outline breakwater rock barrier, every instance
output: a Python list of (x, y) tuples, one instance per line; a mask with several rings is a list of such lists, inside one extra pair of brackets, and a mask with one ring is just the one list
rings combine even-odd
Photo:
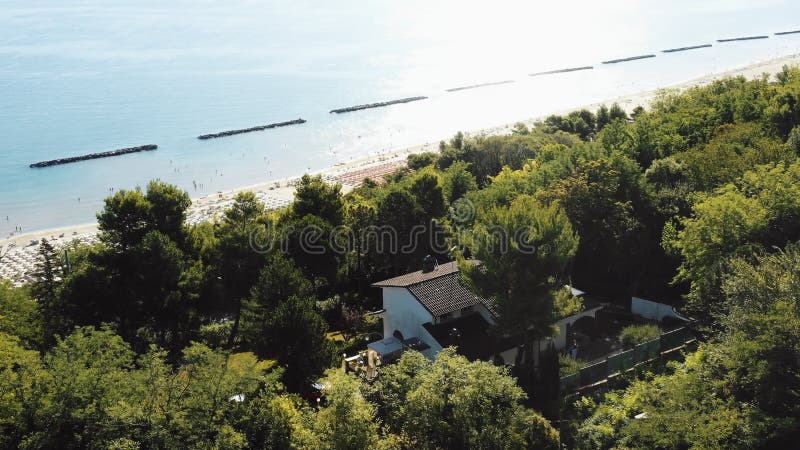
[(417, 97), (412, 97), (388, 101), (382, 102), (358, 105), (344, 108), (334, 109), (329, 112), (332, 113), (336, 113), (337, 114), (361, 110), (382, 107), (387, 106), (395, 104), (406, 103), (427, 99), (429, 97), (423, 96), (415, 96)]
[(275, 123), (242, 129), (230, 130), (217, 133), (207, 134), (197, 136), (198, 139), (203, 140), (224, 137), (233, 135), (246, 133), (287, 126), (306, 123), (307, 121), (301, 118), (299, 118), (294, 120)]
[(33, 163), (28, 167), (35, 168), (40, 168), (77, 162), (94, 159), (116, 156), (144, 151), (156, 150), (159, 146), (155, 145), (143, 145), (141, 146), (125, 148), (103, 152), (95, 153), (72, 157), (63, 158)]
[(657, 55), (652, 54), (649, 54), (645, 55), (641, 55), (623, 58), (610, 60), (601, 62), (604, 64), (613, 64), (631, 61), (649, 58), (653, 58)]
[(457, 91), (473, 89), (485, 87), (512, 83), (516, 82), (513, 80), (502, 80), (504, 81), (490, 82), (460, 87), (446, 89), (447, 92), (455, 92)]
[(576, 67), (560, 69), (540, 72), (532, 73), (528, 75), (532, 77), (546, 75), (564, 73), (572, 72), (576, 71), (591, 70), (595, 68), (592, 66), (579, 66), (581, 67)]
[(712, 47), (712, 44), (704, 44), (702, 45), (688, 46), (684, 47), (674, 48), (663, 50), (662, 49), (662, 53), (668, 53), (679, 52), (697, 49), (706, 48)]
[(722, 39), (718, 39), (717, 42), (726, 42), (743, 41), (750, 40), (765, 39), (769, 38), (769, 36), (763, 35), (759, 36), (751, 36), (741, 37)]

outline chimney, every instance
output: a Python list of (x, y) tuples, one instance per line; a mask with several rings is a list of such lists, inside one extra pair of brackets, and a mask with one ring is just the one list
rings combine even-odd
[(436, 258), (431, 255), (426, 255), (423, 260), (422, 267), (422, 273), (428, 273), (434, 271), (438, 266), (438, 262), (437, 264)]

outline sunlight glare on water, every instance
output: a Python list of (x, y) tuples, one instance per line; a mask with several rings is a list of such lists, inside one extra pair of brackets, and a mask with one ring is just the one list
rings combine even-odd
[[(5, 0), (0, 13), (0, 150), (0, 218), (0, 235), (5, 236), (19, 224), (30, 230), (90, 222), (111, 188), (133, 188), (157, 177), (188, 190), (192, 197), (317, 170), (379, 152), (444, 139), (455, 132), (499, 125), (638, 91), (650, 89), (800, 51), (800, 36), (772, 36), (773, 32), (800, 29), (800, 4), (792, 1), (633, 1), (579, 2), (509, 1), (481, 2), (447, 1), (363, 2), (348, 0), (334, 2), (233, 0), (228, 2), (143, 0), (134, 2), (53, 0), (33, 2)], [(160, 145), (157, 151), (34, 170), (27, 167), (31, 162), (151, 143)], [(300, 118), (309, 120), (304, 125), (200, 142), (196, 135)], [(667, 48), (714, 42), (712, 48), (612, 66), (600, 65), (603, 60), (655, 52)], [(328, 114), (329, 109), (417, 95), (430, 97), (425, 101), (340, 115)], [(584, 65), (596, 65), (595, 71), (533, 78), (528, 73)], [(756, 34), (771, 35), (770, 39), (717, 45), (716, 39)], [(509, 79), (517, 83), (446, 93), (448, 88)], [(205, 182), (203, 189), (194, 189), (193, 181)]]

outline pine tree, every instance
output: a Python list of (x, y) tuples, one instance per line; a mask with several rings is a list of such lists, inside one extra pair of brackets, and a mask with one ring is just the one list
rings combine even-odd
[(32, 285), (32, 291), (33, 295), (38, 301), (44, 307), (53, 303), (57, 296), (57, 287), (59, 278), (57, 272), (60, 267), (57, 254), (54, 248), (47, 239), (42, 239), (38, 251), (38, 259), (34, 273), (33, 272), (34, 281)]
[(65, 326), (62, 322), (64, 316), (59, 305), (60, 301), (59, 292), (61, 265), (55, 249), (46, 239), (42, 239), (38, 252), (38, 259), (35, 270), (32, 275), (34, 280), (31, 286), (32, 297), (37, 300), (44, 322), (44, 333), (46, 338), (65, 330)]

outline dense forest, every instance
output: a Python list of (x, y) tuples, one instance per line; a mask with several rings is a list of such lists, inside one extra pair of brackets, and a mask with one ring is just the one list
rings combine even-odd
[[(530, 129), (521, 123), (505, 136), (467, 137), (459, 133), (434, 152), (409, 156), (407, 165), (380, 182), (368, 179), (346, 195), (340, 186), (306, 174), (298, 183), (294, 202), (284, 210), (268, 211), (253, 193), (240, 193), (232, 206), (212, 222), (186, 226), (189, 194), (161, 181), (111, 195), (97, 216), (101, 242), (91, 245), (76, 242), (60, 253), (43, 240), (34, 283), (19, 288), (0, 281), (0, 447), (32, 449), (274, 449), (297, 448), (342, 449), (558, 448), (599, 449), (794, 449), (800, 432), (800, 69), (786, 69), (771, 78), (729, 78), (679, 92), (664, 91), (647, 109), (637, 107), (630, 115), (617, 105), (549, 117)], [(482, 267), (463, 265), (464, 282), (499, 306), (499, 328), (532, 339), (552, 335), (552, 322), (582, 305), (560, 288), (567, 282), (608, 299), (641, 296), (672, 304), (694, 320), (700, 343), (677, 360), (623, 377), (608, 390), (579, 398), (553, 412), (548, 370), (522, 361), (512, 368), (466, 359), (449, 348), (432, 361), (411, 350), (369, 382), (339, 369), (342, 355), (364, 349), (365, 340), (380, 338), (378, 322), (368, 312), (381, 308), (380, 292), (370, 283), (420, 268), (424, 255), (443, 261), (480, 258)], [(497, 229), (526, 231), (512, 236), (507, 251), (496, 251)], [(308, 396), (311, 385), (324, 386), (324, 401)]]

